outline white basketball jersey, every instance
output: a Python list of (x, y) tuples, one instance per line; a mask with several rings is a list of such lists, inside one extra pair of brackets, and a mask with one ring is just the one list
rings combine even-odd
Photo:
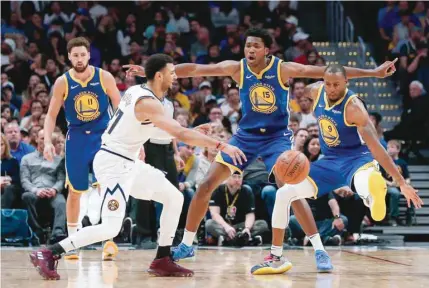
[(153, 92), (143, 85), (136, 85), (127, 89), (120, 102), (116, 111), (102, 137), (102, 147), (119, 154), (134, 160), (143, 144), (156, 133), (157, 129), (149, 120), (142, 122), (136, 118), (134, 109), (137, 101), (142, 98), (152, 97), (158, 100), (158, 99)]

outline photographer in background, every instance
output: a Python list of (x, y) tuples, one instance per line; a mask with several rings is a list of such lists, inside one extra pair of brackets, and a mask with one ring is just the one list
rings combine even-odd
[(255, 203), (253, 193), (248, 187), (242, 185), (243, 181), (241, 174), (233, 174), (228, 179), (225, 184), (220, 185), (214, 192), (209, 207), (212, 219), (206, 221), (206, 232), (217, 238), (219, 246), (226, 245), (234, 246), (257, 245), (262, 244), (262, 234), (269, 231), (267, 222), (263, 220), (255, 220)]

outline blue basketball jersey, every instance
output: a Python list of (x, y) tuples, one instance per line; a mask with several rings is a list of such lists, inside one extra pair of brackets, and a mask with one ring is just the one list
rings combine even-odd
[(330, 107), (325, 91), (324, 84), (319, 89), (318, 94), (313, 106), (315, 115), (317, 119), (320, 131), (319, 136), (322, 154), (326, 156), (350, 156), (369, 152), (369, 150), (359, 134), (356, 126), (346, 122), (345, 108), (348, 102), (358, 96), (352, 91), (347, 89), (345, 95)]
[(91, 77), (85, 82), (76, 79), (71, 75), (69, 71), (65, 73), (66, 85), (66, 91), (64, 99), (64, 106), (66, 119), (70, 130), (77, 129), (92, 131), (103, 131), (107, 128), (110, 117), (110, 101), (106, 93), (106, 90), (103, 84), (101, 75), (102, 69), (90, 66), (93, 72)]
[(255, 131), (269, 134), (283, 130), (288, 129), (289, 105), (288, 89), (281, 81), (280, 66), (282, 61), (278, 58), (271, 56), (270, 62), (267, 67), (258, 74), (250, 70), (246, 59), (241, 59), (240, 97), (242, 104), (242, 118), (239, 124), (239, 128), (248, 131)]

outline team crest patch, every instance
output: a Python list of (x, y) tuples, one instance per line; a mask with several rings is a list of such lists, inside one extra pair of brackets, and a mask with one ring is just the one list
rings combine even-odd
[(276, 102), (276, 98), (272, 87), (266, 84), (261, 84), (257, 84), (250, 87), (250, 99), (252, 106), (252, 110), (258, 112), (266, 114), (270, 114), (277, 110)]
[(319, 119), (319, 126), (321, 133), (322, 138), (327, 145), (327, 146), (332, 147), (338, 146), (340, 143), (338, 130), (337, 130), (335, 121), (329, 117), (327, 117), (323, 115)]
[(117, 200), (110, 200), (108, 203), (108, 209), (111, 211), (115, 211), (119, 208), (119, 204)]
[(77, 114), (77, 118), (81, 121), (88, 122), (93, 120), (99, 117), (100, 113), (99, 108), (99, 103), (97, 95), (93, 93), (86, 91), (81, 93), (80, 93), (74, 98), (75, 102), (75, 110)]

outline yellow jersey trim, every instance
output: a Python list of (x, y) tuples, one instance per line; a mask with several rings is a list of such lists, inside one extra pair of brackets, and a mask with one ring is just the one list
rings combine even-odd
[(99, 72), (100, 84), (105, 94), (107, 94), (107, 89), (104, 84), (103, 75), (103, 70), (101, 69), (99, 69)]
[(314, 187), (315, 188), (314, 199), (317, 199), (318, 191), (318, 187), (313, 179), (309, 176), (307, 176), (307, 178), (309, 181)]
[(88, 84), (93, 78), (95, 74), (95, 69), (96, 71), (95, 67), (91, 66), (89, 67), (92, 68), (92, 72), (89, 78), (84, 82), (74, 77), (72, 73), (69, 70), (69, 74), (72, 80), (78, 83), (83, 87), (86, 87)]
[(322, 89), (324, 87), (323, 83), (318, 89), (317, 96), (315, 100), (314, 98), (313, 108), (313, 110), (314, 112), (317, 106), (317, 102), (318, 103), (320, 98)]
[(65, 81), (65, 93), (63, 97), (64, 102), (66, 99), (67, 99), (69, 90), (68, 87), (68, 80), (65, 74), (64, 74), (63, 78)]
[(244, 80), (244, 60), (243, 58), (240, 62), (240, 78), (239, 87), (241, 90)]
[(280, 85), (284, 90), (288, 91), (289, 89), (289, 87), (285, 86), (283, 82), (282, 83), (281, 74), (281, 65), (283, 61), (279, 60), (277, 70), (277, 77)]
[(271, 60), (269, 64), (258, 74), (252, 71), (248, 65), (246, 62), (246, 64), (248, 69), (258, 80), (262, 79), (264, 73), (267, 71), (273, 66), (275, 58), (273, 57), (271, 57)]
[(234, 171), (239, 173), (242, 174), (243, 172), (242, 170), (232, 164), (225, 162), (222, 156), (220, 151), (216, 156), (215, 159), (216, 162), (222, 164), (226, 166), (231, 169), (231, 175)]
[(347, 122), (346, 117), (346, 108), (350, 100), (351, 100), (357, 97), (357, 96), (358, 95), (354, 94), (350, 96), (347, 100), (344, 106), (344, 110), (343, 117), (345, 125), (351, 127), (356, 126), (355, 124), (351, 124)]
[(346, 88), (344, 95), (331, 106), (329, 104), (328, 97), (327, 99), (326, 92), (324, 93), (325, 109), (326, 110), (331, 110), (336, 106), (342, 103), (342, 102), (345, 98), (348, 92), (348, 88)]

